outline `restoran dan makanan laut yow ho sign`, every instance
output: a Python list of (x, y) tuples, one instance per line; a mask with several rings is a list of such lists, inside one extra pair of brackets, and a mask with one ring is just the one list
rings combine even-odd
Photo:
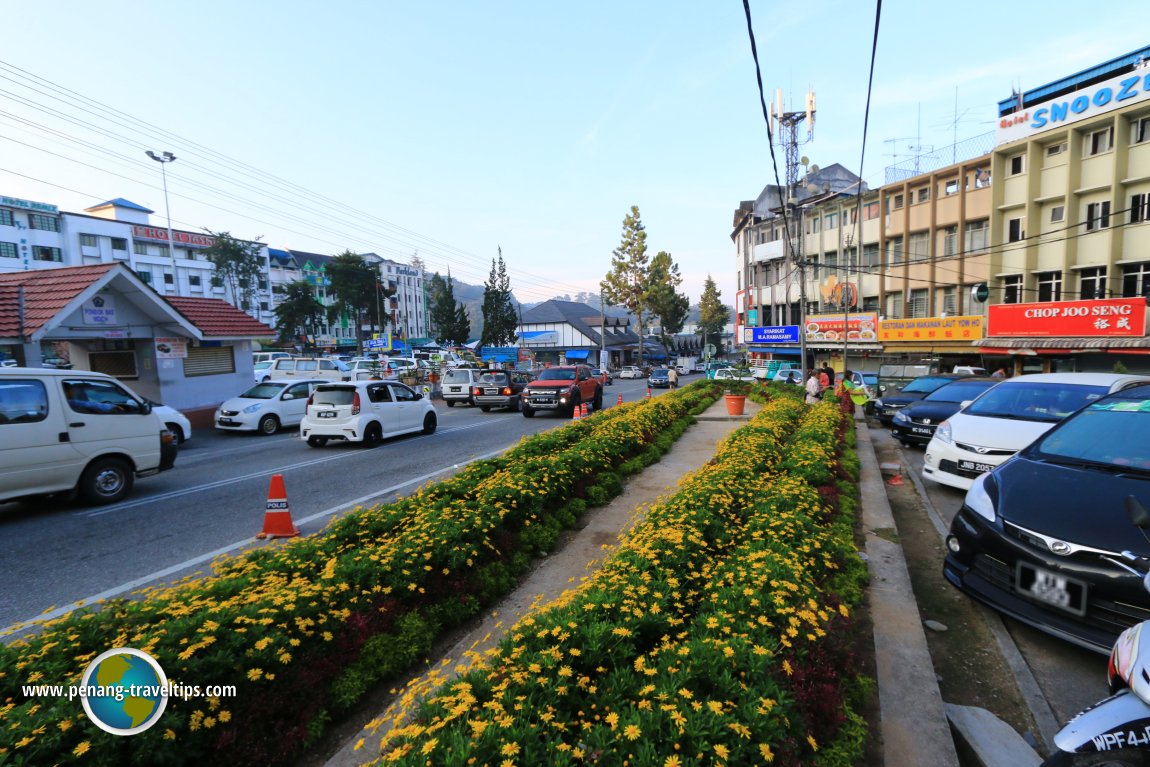
[(1018, 304), (997, 304), (988, 307), (987, 337), (1073, 337), (1106, 336), (1139, 337), (1146, 335), (1146, 298), (1128, 298)]

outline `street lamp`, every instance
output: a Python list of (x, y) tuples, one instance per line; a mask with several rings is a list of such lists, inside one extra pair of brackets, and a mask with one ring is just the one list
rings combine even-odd
[(161, 163), (163, 186), (167, 219), (167, 232), (170, 255), (174, 270), (175, 266), (175, 245), (171, 226), (170, 207), (166, 182), (166, 164), (173, 162), (177, 159), (175, 155), (168, 151), (164, 151), (160, 156), (150, 150), (146, 150), (145, 154), (153, 160)]

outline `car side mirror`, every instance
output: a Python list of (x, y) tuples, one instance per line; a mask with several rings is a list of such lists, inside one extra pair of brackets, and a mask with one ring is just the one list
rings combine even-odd
[(141, 413), (146, 414), (152, 413), (153, 409), (152, 402), (145, 400), (139, 403)]
[(290, 393), (285, 393), (282, 397), (281, 399), (285, 401), (295, 399), (295, 395), (294, 395)]

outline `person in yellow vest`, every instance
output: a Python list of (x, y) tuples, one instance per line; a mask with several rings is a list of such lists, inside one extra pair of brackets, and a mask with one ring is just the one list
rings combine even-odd
[(856, 405), (864, 407), (869, 398), (869, 393), (864, 384), (857, 384), (853, 379), (853, 373), (849, 370), (844, 370), (842, 381), (839, 385), (839, 397), (843, 412), (852, 414)]

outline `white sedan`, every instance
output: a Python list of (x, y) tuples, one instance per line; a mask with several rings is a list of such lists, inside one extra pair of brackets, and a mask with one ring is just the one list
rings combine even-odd
[(722, 368), (715, 371), (714, 380), (721, 382), (737, 381), (748, 382), (754, 382), (757, 380), (751, 371), (747, 369), (731, 368)]
[(166, 428), (174, 434), (178, 444), (182, 444), (192, 437), (192, 428), (190, 422), (184, 414), (177, 410), (168, 406), (152, 402), (152, 409), (165, 424)]
[(300, 381), (280, 379), (261, 382), (238, 396), (224, 402), (216, 409), (214, 423), (216, 428), (225, 431), (253, 431), (267, 435), (275, 434), (280, 428), (299, 425), (304, 415), (308, 398), (317, 385), (328, 381), (319, 379)]

